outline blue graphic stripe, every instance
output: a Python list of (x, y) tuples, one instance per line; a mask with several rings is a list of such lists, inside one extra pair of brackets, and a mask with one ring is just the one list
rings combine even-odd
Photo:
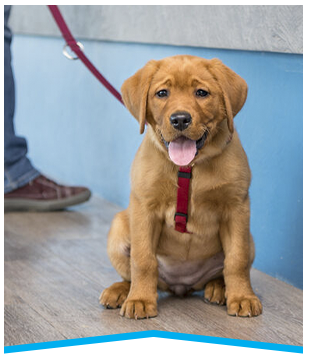
[(28, 344), (8, 346), (4, 346), (4, 353), (11, 353), (45, 349), (83, 345), (117, 341), (156, 337), (157, 338), (161, 338), (209, 343), (213, 344), (234, 346), (280, 351), (298, 353), (303, 353), (303, 346), (298, 346), (281, 344), (261, 342), (245, 340), (233, 339), (190, 334), (169, 332), (153, 330), (147, 331), (128, 333), (90, 337), (84, 338), (63, 340), (47, 342)]

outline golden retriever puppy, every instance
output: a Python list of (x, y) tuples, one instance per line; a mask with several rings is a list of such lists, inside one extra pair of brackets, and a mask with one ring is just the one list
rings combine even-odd
[(129, 318), (146, 318), (157, 316), (157, 288), (180, 295), (204, 289), (204, 298), (208, 302), (227, 306), (228, 315), (249, 317), (261, 314), (262, 310), (261, 302), (253, 292), (250, 281), (250, 268), (254, 258), (254, 245), (250, 230), (250, 208), (248, 192), (251, 176), (247, 158), (233, 124), (233, 119), (243, 106), (247, 95), (247, 83), (218, 59), (207, 60), (199, 57), (181, 55), (149, 62), (134, 75), (124, 82), (121, 90), (124, 103), (134, 117), (139, 121), (141, 134), (147, 122), (147, 132), (133, 162), (131, 173), (131, 192), (129, 207), (115, 216), (108, 237), (108, 254), (113, 265), (123, 279), (103, 291), (99, 302), (108, 308), (121, 307), (120, 314)]

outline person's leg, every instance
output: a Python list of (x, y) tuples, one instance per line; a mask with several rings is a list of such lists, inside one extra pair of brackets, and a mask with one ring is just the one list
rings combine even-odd
[(16, 136), (13, 122), (14, 118), (15, 96), (14, 81), (11, 63), (11, 55), (10, 46), (12, 37), (12, 33), (8, 26), (8, 22), (11, 6), (5, 4), (4, 9), (4, 187), (4, 207), (5, 211), (26, 210), (41, 211), (58, 210), (87, 201), (91, 195), (90, 190), (84, 187), (72, 187), (60, 185), (40, 174), (40, 172), (33, 167), (30, 161), (27, 157), (27, 143), (25, 138)]
[(4, 5), (4, 193), (7, 193), (25, 185), (40, 175), (40, 174), (32, 165), (26, 155), (27, 153), (27, 144), (26, 139), (15, 135), (14, 125), (13, 120), (14, 116), (15, 96), (14, 79), (11, 64), (11, 55), (10, 46), (12, 37), (12, 33), (8, 26), (8, 21), (11, 5)]

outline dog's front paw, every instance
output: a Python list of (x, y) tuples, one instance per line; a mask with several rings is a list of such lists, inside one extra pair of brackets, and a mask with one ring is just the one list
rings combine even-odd
[(262, 312), (262, 305), (260, 301), (257, 296), (253, 295), (250, 295), (246, 296), (232, 296), (227, 298), (227, 311), (228, 315), (235, 316), (248, 317), (257, 316), (261, 314)]
[(156, 301), (142, 300), (138, 300), (130, 299), (128, 298), (124, 303), (121, 308), (120, 315), (129, 318), (141, 319), (146, 318), (156, 317), (157, 315), (157, 306)]

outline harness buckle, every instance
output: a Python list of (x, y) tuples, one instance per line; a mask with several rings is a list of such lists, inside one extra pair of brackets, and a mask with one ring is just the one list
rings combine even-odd
[(191, 179), (192, 175), (192, 174), (193, 173), (189, 172), (178, 171), (178, 177), (184, 178)]
[(174, 221), (176, 218), (176, 216), (181, 216), (186, 218), (186, 221), (188, 221), (188, 214), (177, 212), (176, 212), (174, 216)]

